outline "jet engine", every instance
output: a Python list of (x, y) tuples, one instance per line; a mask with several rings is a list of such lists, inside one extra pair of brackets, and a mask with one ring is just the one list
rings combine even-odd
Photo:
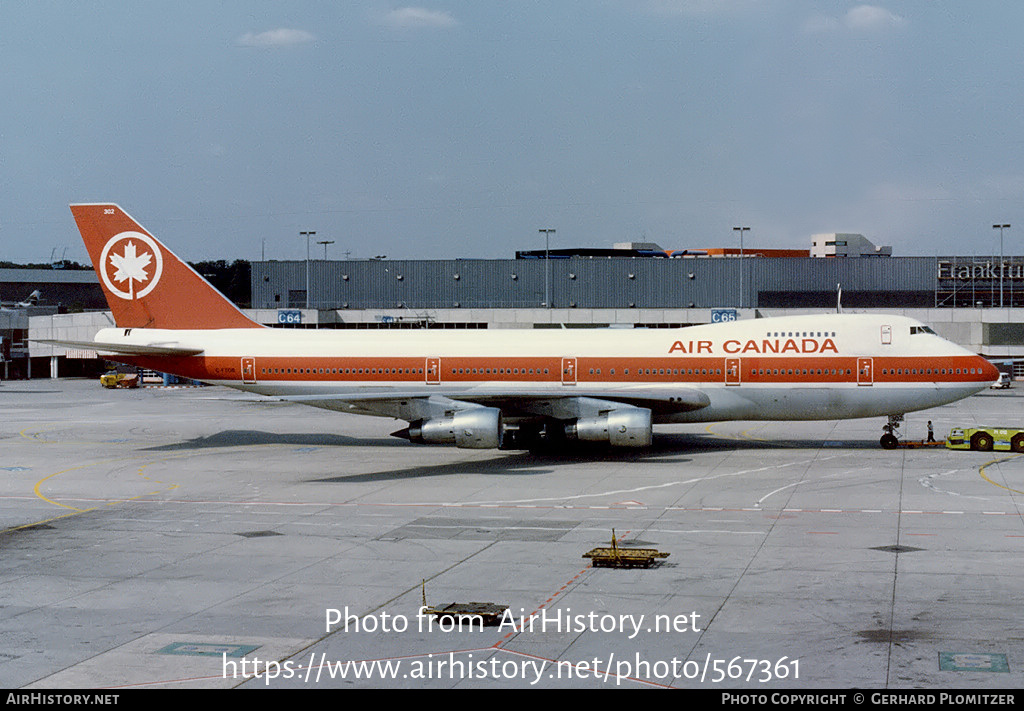
[(652, 439), (652, 414), (648, 408), (627, 408), (611, 410), (596, 417), (576, 419), (565, 425), (566, 439), (573, 440), (609, 442), (613, 446), (640, 447), (650, 446)]
[(409, 440), (417, 443), (454, 444), (461, 448), (487, 449), (500, 447), (502, 430), (501, 411), (497, 408), (480, 407), (456, 411), (449, 416), (411, 422), (407, 431)]

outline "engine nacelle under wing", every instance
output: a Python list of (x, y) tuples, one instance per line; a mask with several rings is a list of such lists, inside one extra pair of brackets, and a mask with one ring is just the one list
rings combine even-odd
[(576, 439), (586, 441), (600, 441), (609, 442), (612, 446), (643, 447), (650, 446), (652, 439), (652, 414), (650, 409), (633, 407), (612, 410), (595, 417), (578, 419), (566, 425), (566, 435), (568, 439)]
[(454, 412), (449, 416), (417, 421), (409, 424), (408, 437), (410, 441), (421, 443), (454, 444), (461, 448), (487, 449), (498, 448), (501, 441), (502, 426), (500, 409), (495, 408), (477, 407)]

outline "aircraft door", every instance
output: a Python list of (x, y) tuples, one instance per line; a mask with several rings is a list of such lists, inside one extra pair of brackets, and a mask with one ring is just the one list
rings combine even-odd
[(440, 384), (440, 359), (437, 357), (427, 357), (425, 363), (425, 380), (426, 384)]
[(727, 358), (725, 361), (725, 385), (740, 385), (741, 381), (740, 370), (740, 358)]
[(857, 359), (857, 381), (858, 385), (864, 385), (869, 386), (873, 384), (873, 359), (869, 357), (861, 357)]
[(576, 357), (566, 357), (561, 359), (562, 379), (562, 385), (575, 385), (577, 381), (576, 364)]
[(243, 384), (255, 384), (256, 380), (255, 357), (243, 357), (241, 360), (241, 366), (242, 380)]

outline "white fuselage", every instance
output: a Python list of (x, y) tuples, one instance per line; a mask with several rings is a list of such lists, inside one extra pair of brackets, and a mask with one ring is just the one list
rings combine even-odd
[(986, 360), (940, 337), (915, 320), (899, 316), (826, 314), (751, 320), (678, 329), (438, 330), (285, 330), (265, 328), (205, 330), (103, 329), (95, 339), (100, 342), (202, 349), (197, 356), (139, 356), (121, 359), (199, 380), (270, 396), (343, 398), (375, 394), (381, 397), (412, 398), (440, 395), (455, 400), (488, 397), (610, 397), (627, 401), (637, 393), (671, 402), (676, 395), (705, 394), (710, 404), (699, 409), (654, 411), (654, 422), (698, 422), (738, 419), (810, 420), (876, 416), (920, 410), (951, 402), (987, 387), (998, 375)]

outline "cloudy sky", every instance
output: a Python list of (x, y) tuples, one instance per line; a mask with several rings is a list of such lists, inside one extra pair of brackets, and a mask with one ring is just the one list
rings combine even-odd
[(995, 222), (1012, 223), (1005, 252), (1023, 254), (1024, 96), (1024, 2), (912, 0), (867, 4), (829, 0), (648, 0), (375, 2), (0, 2), (0, 260), (47, 261), (53, 253), (88, 262), (67, 206), (70, 202), (115, 201), (186, 259), (241, 258), (304, 259), (303, 229), (331, 241), (331, 257), (387, 255), (392, 258), (510, 257), (516, 249), (542, 247), (540, 228), (556, 228), (554, 245), (608, 247), (615, 241), (646, 240), (671, 248), (733, 245), (735, 225), (751, 226), (746, 244), (805, 249), (813, 232), (856, 231), (902, 255), (997, 253)]

